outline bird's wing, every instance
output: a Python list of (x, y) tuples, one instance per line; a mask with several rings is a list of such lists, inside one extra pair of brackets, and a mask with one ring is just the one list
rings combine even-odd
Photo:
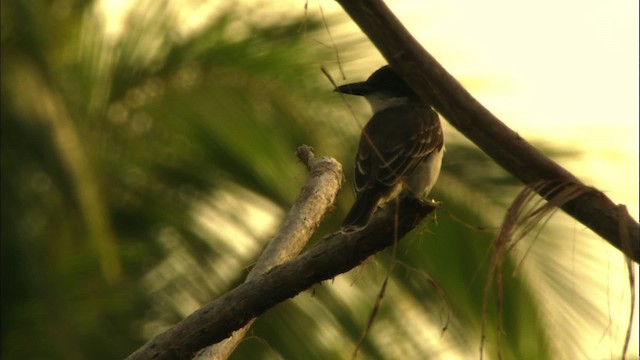
[(405, 174), (411, 171), (433, 151), (441, 149), (443, 145), (443, 135), (437, 113), (427, 106), (399, 106), (380, 111), (373, 116), (363, 131), (356, 159), (355, 184), (356, 194), (365, 191), (372, 191), (381, 193), (381, 198), (387, 195), (399, 182)]

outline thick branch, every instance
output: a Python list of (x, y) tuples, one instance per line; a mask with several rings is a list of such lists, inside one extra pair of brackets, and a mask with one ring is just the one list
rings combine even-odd
[(323, 280), (330, 279), (353, 268), (373, 254), (393, 244), (395, 236), (401, 238), (418, 224), (424, 217), (436, 208), (414, 199), (406, 199), (400, 204), (397, 231), (394, 230), (396, 222), (394, 203), (376, 213), (371, 223), (361, 231), (349, 233), (336, 233), (322, 240), (313, 248), (285, 264), (277, 266), (266, 273), (240, 285), (197, 311), (164, 333), (157, 336), (127, 358), (129, 360), (154, 359), (190, 359), (199, 349), (228, 337), (231, 333), (278, 303), (295, 296), (302, 291)]
[[(498, 163), (502, 167), (525, 184), (529, 185), (547, 182), (555, 186), (559, 183), (583, 184), (576, 177), (537, 150), (493, 115), (468, 93), (411, 35), (381, 0), (337, 0), (345, 10), (371, 40), (387, 60), (421, 97), (430, 103), (456, 128)], [(639, 223), (627, 214), (619, 213), (616, 204), (601, 192), (594, 189), (561, 206), (564, 211), (589, 228), (637, 262), (640, 261)], [(620, 226), (626, 226), (630, 236), (629, 243), (620, 238)], [(539, 195), (551, 196), (548, 188), (540, 187)]]

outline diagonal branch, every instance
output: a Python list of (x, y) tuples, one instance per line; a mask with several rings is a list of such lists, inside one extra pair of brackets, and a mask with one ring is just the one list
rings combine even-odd
[[(414, 199), (404, 199), (400, 204), (398, 217), (393, 203), (377, 212), (369, 225), (364, 230), (348, 233), (336, 233), (323, 239), (313, 248), (292, 260), (273, 268), (265, 274), (256, 277), (242, 284), (203, 307), (170, 329), (154, 338), (127, 358), (127, 360), (159, 359), (190, 359), (201, 348), (226, 338), (233, 332), (278, 303), (295, 296), (302, 291), (323, 280), (330, 279), (353, 268), (373, 254), (393, 244), (396, 237), (401, 238), (412, 229), (427, 215), (436, 208)], [(394, 230), (396, 223), (398, 228)]]
[[(500, 121), (465, 90), (412, 36), (381, 0), (337, 0), (344, 9), (360, 27), (387, 60), (421, 97), (430, 103), (458, 130), (468, 138), (506, 170), (526, 185), (544, 182), (553, 187), (559, 184), (585, 185), (572, 174), (548, 158)], [(561, 207), (565, 212), (589, 228), (635, 261), (640, 263), (640, 228), (638, 222), (626, 214), (619, 213), (616, 205), (603, 193), (595, 189), (591, 189), (580, 196)], [(620, 237), (620, 226), (626, 226), (630, 236), (630, 243), (623, 243)], [(549, 200), (556, 192), (549, 192), (549, 187), (540, 187), (537, 193)]]

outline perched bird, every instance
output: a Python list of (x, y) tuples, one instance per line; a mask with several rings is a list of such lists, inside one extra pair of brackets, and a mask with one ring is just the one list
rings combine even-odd
[(388, 64), (374, 72), (366, 81), (343, 85), (336, 88), (335, 92), (364, 96), (372, 108), (373, 115), (364, 128), (360, 140), (355, 161), (355, 184), (356, 200), (343, 222), (342, 227), (343, 231), (359, 230), (367, 225), (377, 207), (399, 196), (410, 196), (421, 198), (427, 195), (436, 182), (439, 175), (444, 149), (444, 138), (438, 114), (415, 93), (397, 74)]

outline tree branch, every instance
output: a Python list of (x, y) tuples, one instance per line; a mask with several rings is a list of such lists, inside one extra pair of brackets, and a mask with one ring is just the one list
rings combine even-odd
[[(548, 190), (561, 184), (585, 185), (572, 174), (545, 156), (494, 116), (465, 90), (411, 35), (381, 0), (337, 0), (344, 9), (370, 39), (390, 64), (424, 100), (430, 103), (458, 130), (468, 138), (506, 170), (526, 185), (546, 183), (550, 186), (537, 188), (540, 195), (550, 199), (555, 193)], [(561, 207), (568, 214), (589, 228), (635, 261), (640, 263), (640, 225), (627, 214), (619, 213), (616, 205), (603, 193), (593, 188)], [(620, 226), (626, 226), (630, 237), (630, 242), (624, 241), (620, 236)], [(561, 186), (557, 191), (563, 191)]]
[[(273, 237), (248, 275), (245, 282), (256, 278), (265, 273), (275, 266), (283, 263), (297, 256), (304, 248), (324, 217), (332, 208), (336, 196), (342, 185), (343, 175), (341, 164), (332, 158), (324, 157), (316, 160), (310, 146), (303, 145), (298, 148), (297, 156), (306, 166), (310, 176), (287, 215), (278, 233)], [(249, 321), (241, 328), (233, 332), (231, 336), (218, 343), (208, 347), (197, 354), (194, 360), (201, 360), (210, 359), (214, 360), (227, 359), (244, 337), (255, 320), (255, 318)]]
[(292, 260), (275, 267), (266, 273), (244, 283), (203, 307), (170, 329), (154, 338), (126, 359), (130, 360), (155, 359), (190, 359), (201, 348), (226, 338), (234, 331), (280, 302), (292, 297), (322, 280), (330, 279), (353, 268), (373, 254), (393, 244), (396, 237), (401, 238), (418, 224), (424, 217), (436, 208), (431, 205), (412, 199), (403, 199), (399, 207), (399, 213), (396, 218), (395, 206), (393, 202), (376, 213), (370, 224), (361, 231), (346, 233), (335, 233), (323, 239), (313, 248)]

